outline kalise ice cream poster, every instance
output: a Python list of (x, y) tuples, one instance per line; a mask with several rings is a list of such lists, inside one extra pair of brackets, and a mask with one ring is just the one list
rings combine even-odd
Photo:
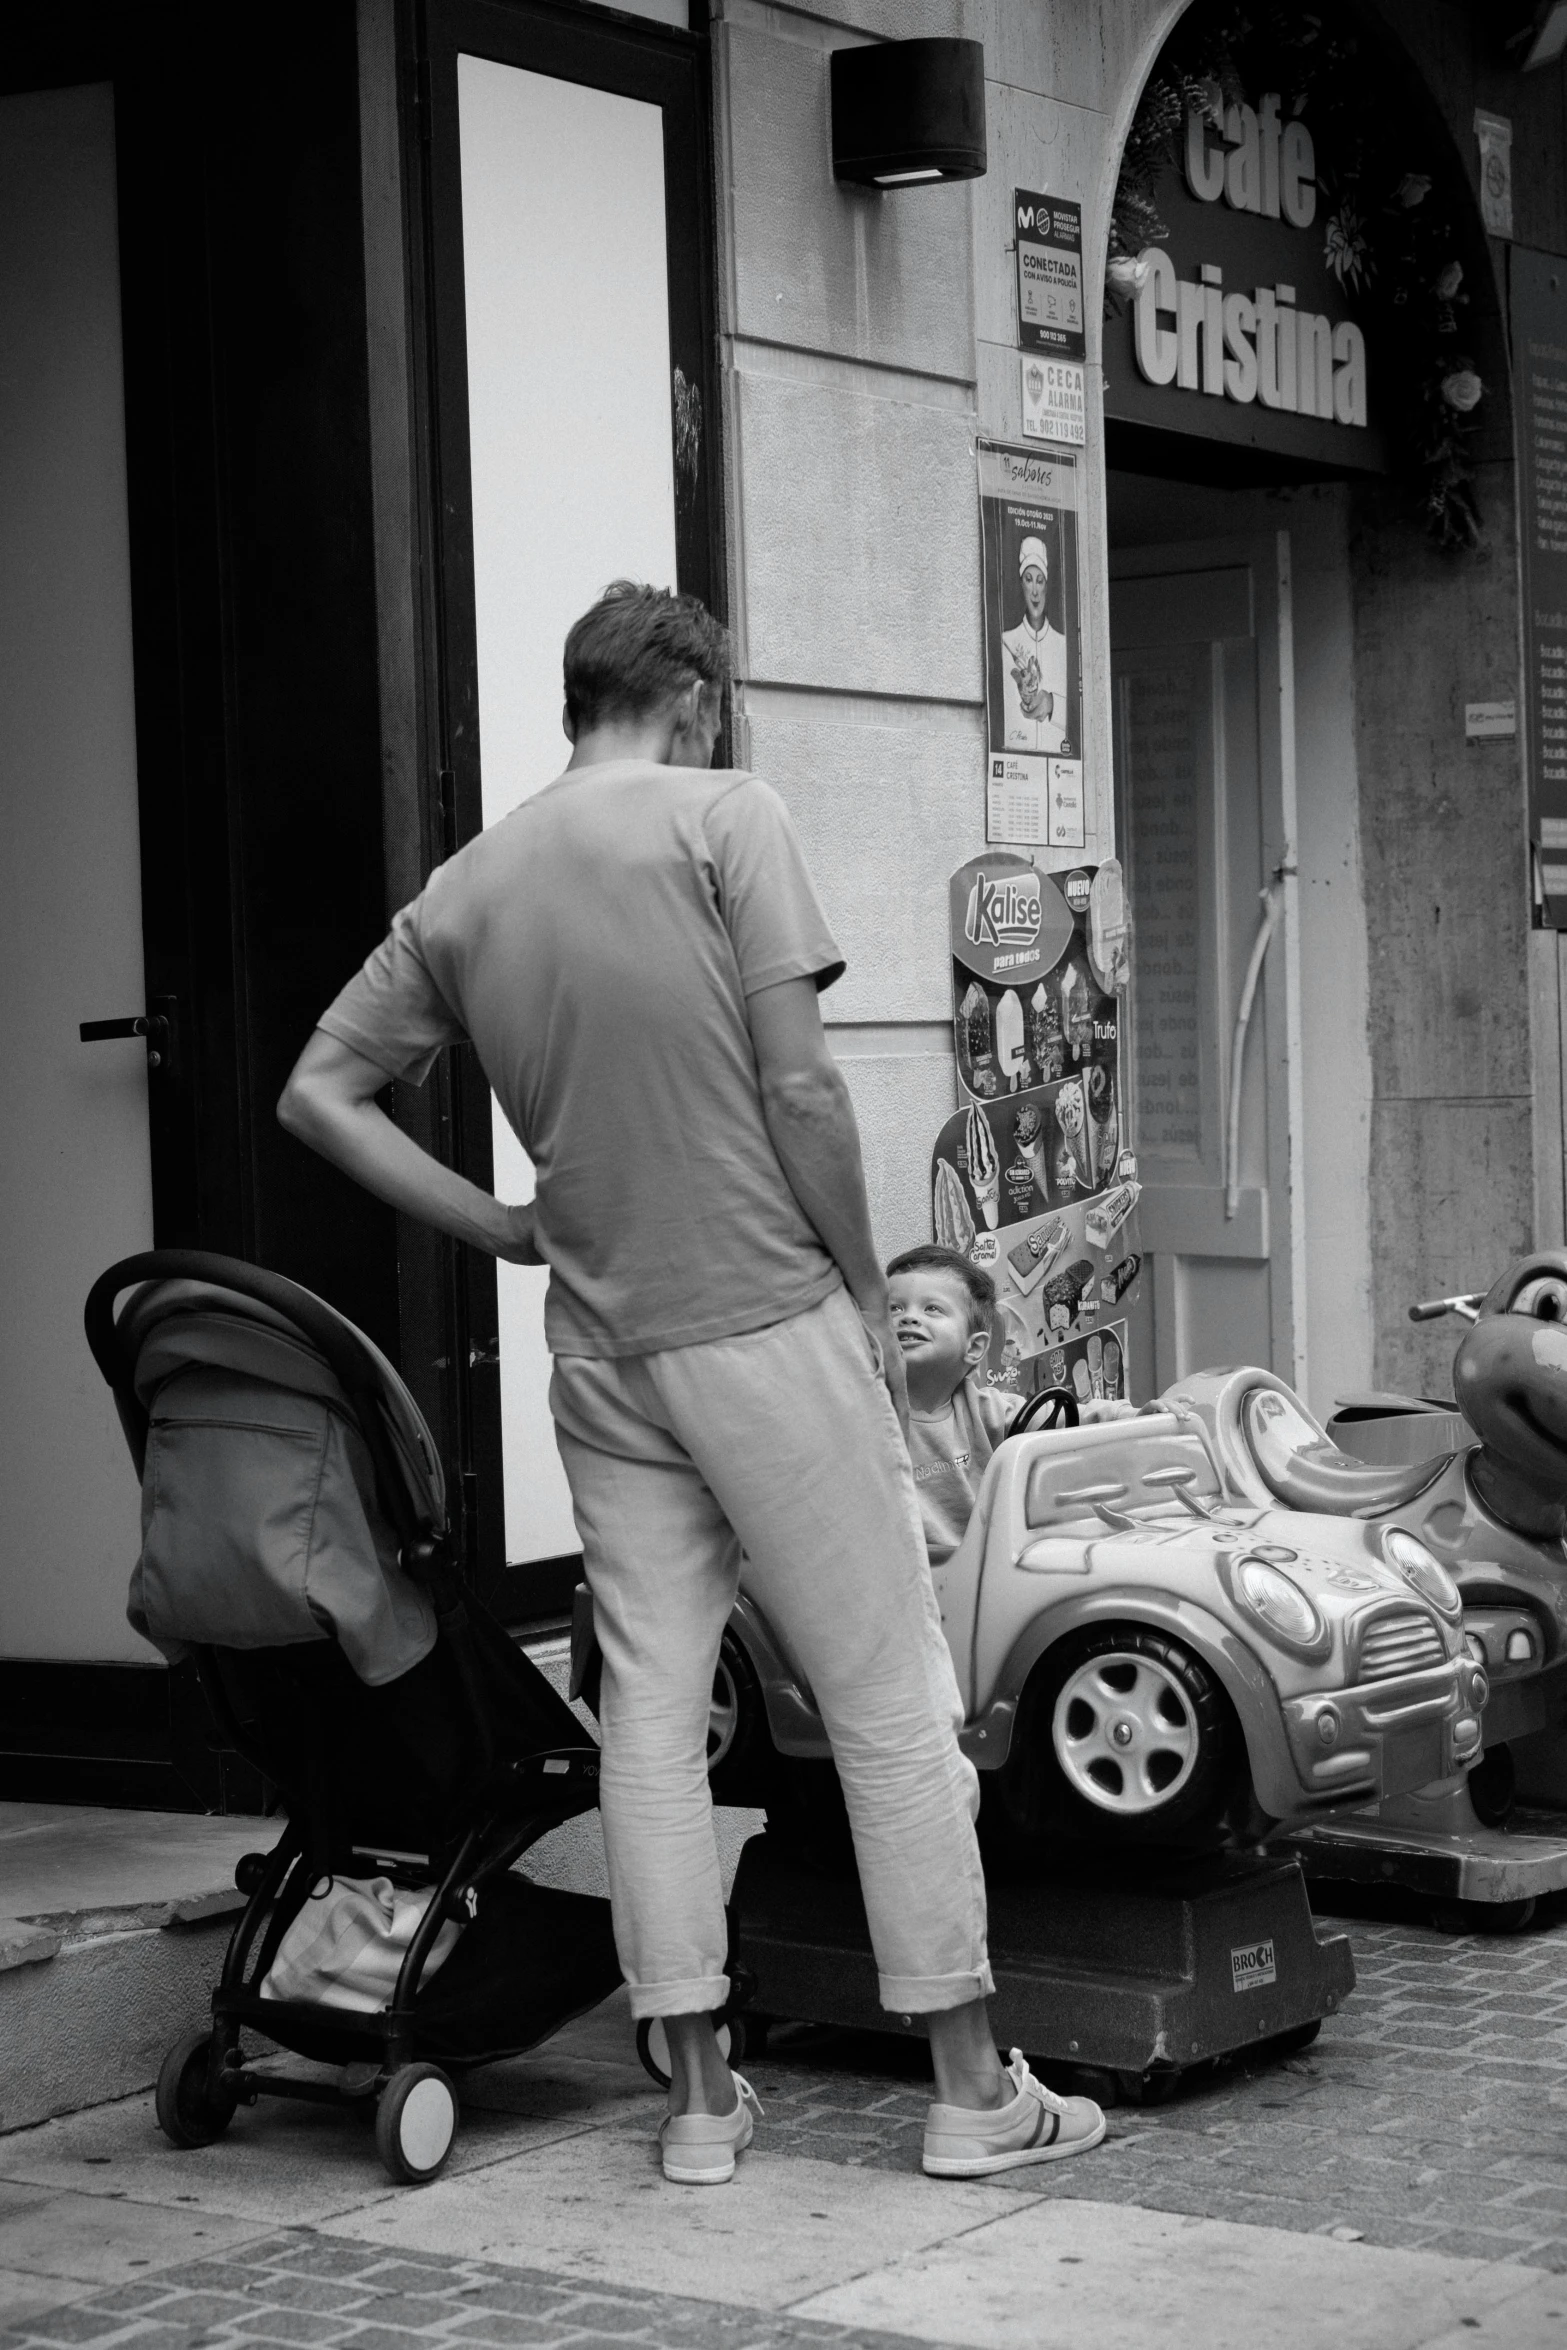
[[(951, 880), (956, 1065), (969, 1104), (943, 1125), (933, 1155), (934, 1236), (989, 1271), (997, 1287), (999, 1324), (987, 1371), (993, 1383), (1033, 1392), (1043, 1385), (1104, 1394), (1104, 1345), (1089, 1359), (1086, 1340), (1106, 1337), (1111, 1315), (1123, 1309), (1141, 1265), (1136, 1232), (1137, 1166), (1125, 1138), (1119, 1043), (1130, 959), (1121, 871), (1116, 861), (1055, 876), (1038, 873), (1023, 857), (995, 852), (969, 862)], [(1118, 1398), (1126, 1395), (1125, 1330), (1118, 1322), (1111, 1361)]]

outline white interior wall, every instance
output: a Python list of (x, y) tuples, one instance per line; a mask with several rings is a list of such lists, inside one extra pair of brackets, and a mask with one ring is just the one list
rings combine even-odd
[[(460, 56), (458, 74), (483, 821), (490, 826), (562, 772), (570, 751), (561, 729), (560, 647), (571, 624), (618, 575), (671, 586), (676, 572), (662, 115), (658, 106), (477, 57)], [(507, 1562), (570, 1554), (578, 1539), (548, 1410), (549, 1358), (543, 1337), (544, 1270), (497, 1266)], [(496, 1104), (493, 1109), (494, 1181), (498, 1196), (523, 1201), (533, 1194), (532, 1164)], [(603, 255), (615, 254), (615, 339), (606, 346), (601, 291)]]
[(112, 88), (104, 84), (0, 97), (0, 647), (0, 867), (7, 889), (0, 945), (0, 1278), (6, 1337), (0, 1352), (0, 1423), (6, 1434), (6, 1497), (0, 1520), (0, 1655), (157, 1663), (123, 1618), (127, 1585), (138, 1547), (139, 1485), (108, 1393), (82, 1339), (81, 1310), (91, 1280), (118, 1257), (152, 1245), (146, 1051), (138, 1040), (81, 1045), (78, 1023), (145, 1009)]

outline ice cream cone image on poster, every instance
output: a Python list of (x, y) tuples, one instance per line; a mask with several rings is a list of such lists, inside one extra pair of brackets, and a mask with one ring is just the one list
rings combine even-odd
[(970, 1186), (987, 1228), (995, 1230), (999, 1219), (1000, 1164), (984, 1112), (976, 1107), (970, 1109), (965, 1126), (965, 1142)]
[(1088, 1127), (1082, 1080), (1072, 1079), (1062, 1084), (1055, 1098), (1055, 1117), (1062, 1136), (1072, 1158), (1075, 1184), (1081, 1188), (1093, 1188), (1093, 1149)]
[(1098, 1332), (1090, 1335), (1086, 1342), (1085, 1355), (1093, 1399), (1100, 1400), (1104, 1399), (1103, 1360), (1103, 1341)]
[(975, 1228), (964, 1195), (961, 1181), (954, 1168), (946, 1160), (939, 1160), (936, 1167), (934, 1182), (933, 1217), (935, 1236), (940, 1244), (966, 1255), (975, 1239)]
[(1080, 1357), (1072, 1366), (1072, 1384), (1080, 1410), (1093, 1399), (1091, 1376), (1086, 1361)]
[(997, 1066), (1008, 1087), (1016, 1092), (1023, 1084), (1027, 1068), (1024, 1019), (1021, 1002), (1015, 991), (1009, 989), (1001, 995), (995, 1010), (995, 1046)]
[(1114, 1335), (1105, 1336), (1102, 1355), (1102, 1374), (1104, 1393), (1107, 1400), (1115, 1401), (1120, 1399), (1122, 1366), (1122, 1352), (1120, 1344)]

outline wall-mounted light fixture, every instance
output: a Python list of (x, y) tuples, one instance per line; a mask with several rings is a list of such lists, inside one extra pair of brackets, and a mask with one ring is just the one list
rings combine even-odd
[(977, 178), (987, 170), (983, 45), (977, 41), (953, 38), (923, 38), (835, 48), (831, 57), (832, 166), (836, 178), (884, 189)]

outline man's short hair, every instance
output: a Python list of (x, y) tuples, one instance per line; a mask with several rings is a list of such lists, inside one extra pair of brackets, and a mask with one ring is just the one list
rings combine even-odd
[(970, 1303), (970, 1332), (993, 1328), (996, 1304), (995, 1286), (990, 1276), (957, 1250), (933, 1243), (920, 1245), (899, 1254), (886, 1267), (887, 1279), (903, 1273), (924, 1270), (941, 1270), (953, 1274), (966, 1290)]
[(638, 718), (662, 709), (696, 680), (720, 691), (729, 668), (728, 634), (696, 597), (623, 579), (613, 582), (595, 604), (573, 624), (565, 640), (563, 670), (566, 711), (578, 733), (613, 719)]

